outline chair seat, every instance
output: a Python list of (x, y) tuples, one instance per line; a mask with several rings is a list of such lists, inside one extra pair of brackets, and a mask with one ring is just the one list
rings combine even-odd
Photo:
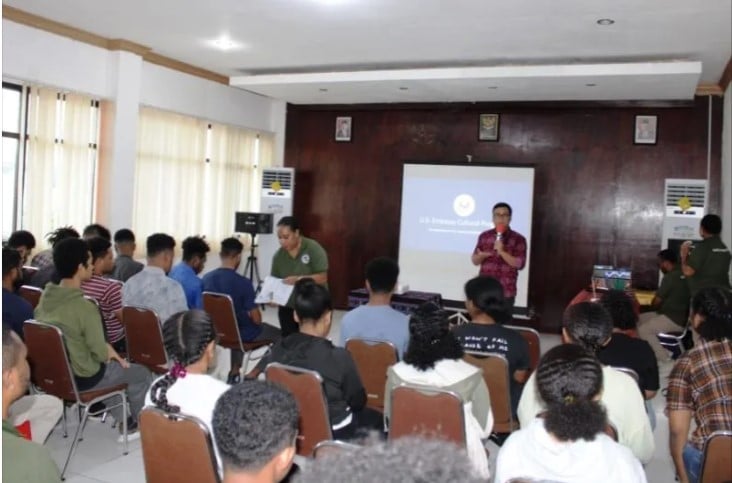
[(79, 397), (82, 403), (87, 403), (101, 396), (115, 392), (127, 390), (128, 385), (125, 383), (98, 389), (94, 389), (86, 391), (79, 392)]
[[(264, 340), (248, 342), (242, 342), (241, 344), (245, 351), (249, 351), (253, 350), (269, 345), (273, 344), (273, 340), (264, 339)], [(239, 349), (239, 347), (236, 348)]]

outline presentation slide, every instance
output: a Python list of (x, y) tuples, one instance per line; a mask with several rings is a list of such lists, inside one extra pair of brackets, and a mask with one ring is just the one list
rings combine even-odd
[(399, 252), (400, 282), (408, 284), (411, 290), (441, 293), (446, 301), (464, 301), (463, 284), (478, 273), (479, 267), (472, 264), (470, 259), (480, 233), (493, 228), (492, 207), (502, 201), (510, 204), (513, 210), (511, 228), (525, 236), (528, 246), (526, 267), (520, 271), (517, 286), (516, 308), (527, 308), (527, 303), (534, 182), (534, 168), (478, 165), (450, 165), (405, 163), (403, 173)]

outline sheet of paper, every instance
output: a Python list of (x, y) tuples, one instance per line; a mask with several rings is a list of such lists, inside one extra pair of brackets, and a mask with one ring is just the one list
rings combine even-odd
[(266, 276), (264, 280), (260, 291), (254, 302), (258, 304), (266, 304), (272, 302), (279, 305), (286, 305), (292, 293), (294, 286), (285, 284), (282, 279), (270, 276)]

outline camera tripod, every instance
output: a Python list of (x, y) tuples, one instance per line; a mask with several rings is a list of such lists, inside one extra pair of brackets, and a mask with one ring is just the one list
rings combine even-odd
[(257, 295), (260, 293), (262, 285), (262, 280), (259, 272), (258, 261), (255, 251), (258, 245), (256, 243), (256, 233), (250, 233), (251, 239), (250, 253), (247, 259), (244, 271), (244, 273), (250, 280), (255, 287), (255, 294)]

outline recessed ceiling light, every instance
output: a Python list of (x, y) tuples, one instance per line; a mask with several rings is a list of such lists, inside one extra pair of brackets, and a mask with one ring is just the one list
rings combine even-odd
[(237, 50), (240, 49), (245, 48), (245, 45), (232, 39), (227, 36), (221, 36), (221, 37), (207, 42), (210, 46), (223, 51)]
[(322, 92), (326, 92), (329, 90), (326, 88), (319, 88), (319, 91)]
[(488, 89), (498, 89), (498, 86), (489, 86)]
[(598, 84), (592, 83), (586, 83), (585, 86), (590, 87), (594, 87)]
[(597, 20), (597, 24), (603, 26), (608, 26), (613, 24), (616, 22), (612, 19), (608, 18), (602, 18)]
[(405, 91), (408, 90), (408, 87), (401, 86), (400, 88), (399, 86), (399, 90)]

